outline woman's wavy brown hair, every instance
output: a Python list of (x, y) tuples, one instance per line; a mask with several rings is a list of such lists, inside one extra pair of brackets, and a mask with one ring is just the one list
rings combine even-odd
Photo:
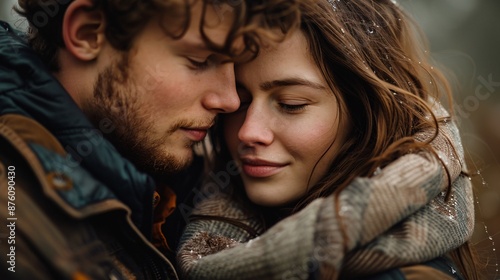
[[(297, 203), (295, 211), (299, 210), (317, 198), (341, 192), (356, 177), (370, 177), (376, 171), (402, 155), (425, 150), (435, 153), (429, 143), (437, 136), (439, 122), (447, 119), (438, 119), (429, 104), (431, 98), (438, 100), (444, 96), (451, 102), (451, 92), (448, 82), (440, 72), (430, 65), (430, 57), (425, 48), (425, 39), (409, 16), (390, 0), (364, 1), (352, 1), (320, 0), (301, 2), (301, 30), (307, 40), (312, 57), (339, 102), (339, 117), (345, 116), (350, 126), (346, 141), (341, 148), (323, 179), (309, 188), (308, 194)], [(214, 164), (217, 169), (231, 158), (223, 138), (223, 127), (219, 124), (214, 130), (211, 138), (216, 155)], [(416, 141), (414, 135), (425, 130), (434, 131), (434, 136), (425, 142)]]
[[(429, 99), (439, 100), (446, 98), (451, 105), (452, 97), (450, 87), (443, 74), (432, 66), (425, 38), (413, 20), (392, 0), (358, 1), (321, 0), (301, 3), (301, 30), (307, 39), (312, 56), (339, 102), (340, 110), (339, 117), (346, 116), (351, 125), (346, 139), (325, 176), (318, 182), (309, 187), (307, 194), (294, 207), (292, 213), (298, 211), (317, 198), (339, 193), (357, 177), (371, 177), (378, 168), (382, 168), (402, 155), (425, 150), (439, 158), (430, 143), (438, 134), (439, 123), (447, 121), (447, 118), (437, 118), (430, 106)], [(475, 266), (467, 243), (453, 253), (452, 257), (467, 279), (478, 279)], [(214, 168), (220, 169), (222, 162), (227, 163), (230, 157), (223, 139), (222, 128), (218, 127), (214, 134), (214, 149), (217, 154)], [(424, 142), (418, 141), (414, 136), (421, 131), (434, 131), (433, 137)], [(235, 186), (234, 193), (241, 191), (241, 180), (236, 178), (232, 181)]]
[[(268, 27), (279, 25), (285, 33), (297, 26), (299, 19), (299, 14), (296, 0), (273, 0), (269, 1), (261, 0), (253, 1), (241, 0), (104, 0), (93, 0), (94, 4), (93, 9), (102, 9), (106, 19), (106, 37), (114, 48), (124, 51), (129, 50), (135, 37), (154, 15), (160, 15), (165, 21), (165, 30), (172, 38), (181, 38), (189, 27), (192, 5), (197, 1), (203, 1), (203, 11), (206, 11), (207, 5), (213, 5), (216, 12), (220, 11), (220, 16), (234, 16), (234, 21), (224, 45), (215, 45), (204, 32), (205, 23), (203, 18), (200, 24), (200, 30), (203, 38), (209, 47), (216, 51), (223, 53), (235, 58), (257, 53), (262, 39), (267, 38), (280, 39), (275, 32), (271, 33)], [(15, 9), (21, 16), (25, 17), (29, 24), (29, 43), (41, 57), (51, 71), (58, 71), (57, 50), (64, 47), (62, 36), (62, 23), (65, 12), (72, 0), (43, 1), (37, 0), (18, 0), (18, 5)], [(243, 52), (234, 53), (232, 44), (236, 38), (243, 38), (245, 45)], [(224, 4), (230, 6), (232, 10), (228, 14)], [(171, 26), (179, 26), (173, 30)]]

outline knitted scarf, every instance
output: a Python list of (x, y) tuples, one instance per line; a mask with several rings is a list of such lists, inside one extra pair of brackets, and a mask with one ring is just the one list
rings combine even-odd
[[(317, 199), (299, 212), (281, 221), (263, 233), (263, 225), (244, 206), (224, 195), (215, 195), (200, 203), (193, 212), (193, 216), (204, 216), (206, 219), (196, 219), (188, 224), (182, 237), (177, 257), (181, 274), (190, 279), (292, 279), (325, 278), (324, 267), (330, 272), (327, 279), (350, 278), (374, 274), (392, 268), (424, 262), (444, 254), (466, 242), (472, 235), (474, 223), (473, 197), (470, 179), (462, 172), (465, 168), (463, 149), (457, 127), (452, 121), (440, 125), (438, 136), (431, 144), (439, 156), (440, 160), (428, 151), (404, 155), (388, 165), (377, 174), (369, 178), (357, 178), (339, 194), (339, 199), (335, 200), (333, 196)], [(430, 138), (434, 133), (429, 131), (420, 133), (416, 137), (420, 142)], [(448, 171), (452, 181), (451, 196), (446, 199), (449, 180), (443, 165)], [(226, 217), (239, 222), (229, 223), (216, 217)], [(255, 238), (254, 233), (262, 234)]]

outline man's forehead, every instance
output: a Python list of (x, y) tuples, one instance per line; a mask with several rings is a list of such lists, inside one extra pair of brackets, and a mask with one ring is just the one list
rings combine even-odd
[(226, 4), (216, 4), (218, 1), (214, 3), (207, 3), (201, 0), (197, 0), (191, 7), (191, 21), (188, 29), (188, 33), (199, 35), (201, 40), (201, 33), (200, 28), (202, 29), (204, 34), (213, 42), (218, 45), (223, 45), (233, 25), (235, 17), (234, 8)]
[[(203, 57), (210, 55), (216, 55), (222, 60), (232, 61), (233, 58), (230, 54), (220, 50), (212, 48), (204, 41), (200, 37), (194, 38), (183, 37), (182, 39), (176, 40), (172, 42), (172, 47), (177, 50), (178, 53), (190, 54), (193, 55)], [(243, 40), (238, 39), (232, 42), (233, 49), (237, 54), (243, 47)]]
[[(175, 48), (179, 48), (182, 52), (183, 48), (190, 51), (209, 52), (218, 52), (226, 43), (229, 34), (232, 30), (235, 16), (233, 8), (226, 4), (230, 8), (226, 8), (224, 15), (219, 11), (221, 4), (204, 3), (202, 0), (198, 0), (192, 5), (190, 13), (190, 20), (189, 25), (182, 37), (166, 39), (170, 41)], [(238, 50), (243, 47), (243, 40), (239, 39), (231, 41), (231, 49)], [(163, 25), (168, 26), (169, 18), (162, 18)], [(214, 46), (210, 46), (207, 41), (216, 46), (214, 51)]]

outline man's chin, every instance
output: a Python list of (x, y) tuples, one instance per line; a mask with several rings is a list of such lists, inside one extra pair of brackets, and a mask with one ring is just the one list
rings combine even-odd
[(188, 157), (184, 157), (176, 160), (172, 166), (169, 170), (166, 170), (171, 174), (180, 172), (188, 168), (189, 166), (193, 161), (193, 157), (192, 155)]
[(172, 153), (166, 154), (157, 153), (149, 158), (149, 160), (145, 159), (139, 167), (141, 169), (150, 174), (155, 176), (170, 175), (181, 172), (185, 169), (192, 163), (193, 159), (193, 153), (190, 148), (189, 151), (173, 154)]

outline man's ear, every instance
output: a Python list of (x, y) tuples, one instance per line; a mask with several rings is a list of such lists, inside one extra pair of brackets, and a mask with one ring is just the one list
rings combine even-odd
[(100, 10), (95, 8), (92, 0), (74, 0), (68, 7), (63, 18), (62, 35), (66, 49), (76, 58), (85, 61), (94, 60), (99, 54), (105, 41), (105, 18), (103, 12)]

